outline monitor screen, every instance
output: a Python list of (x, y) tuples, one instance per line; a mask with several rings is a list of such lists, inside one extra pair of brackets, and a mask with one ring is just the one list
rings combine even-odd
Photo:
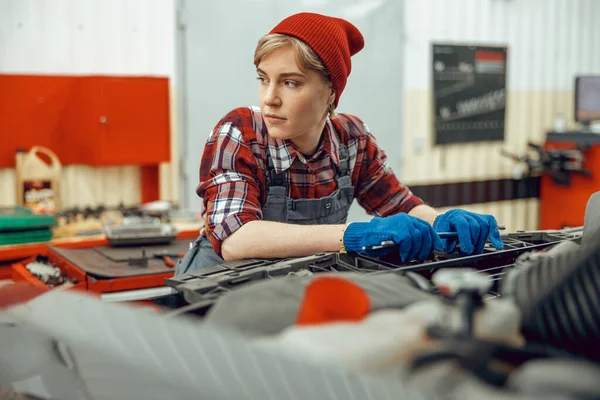
[(596, 76), (580, 76), (576, 78), (575, 89), (575, 117), (576, 121), (583, 122), (598, 120), (600, 120), (600, 75)]

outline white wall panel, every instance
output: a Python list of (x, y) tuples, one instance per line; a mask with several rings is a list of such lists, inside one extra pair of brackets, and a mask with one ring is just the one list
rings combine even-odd
[(405, 0), (405, 46), (406, 56), (405, 81), (407, 90), (428, 90), (431, 86), (431, 42), (447, 42), (508, 45), (509, 51), (508, 90), (572, 90), (573, 85), (572, 76), (581, 73), (597, 73), (600, 69), (600, 23), (600, 3), (596, 0), (421, 0), (417, 1)]
[(13, 73), (147, 75), (167, 76), (173, 80), (175, 68), (175, 8), (173, 0), (0, 0), (0, 26), (2, 49), (0, 53), (0, 72)]
[[(175, 92), (175, 5), (173, 0), (0, 0), (0, 73), (30, 74), (103, 75), (141, 75), (164, 76), (170, 78), (171, 92)], [(68, 205), (118, 204), (121, 200), (129, 205), (140, 201), (139, 167), (127, 166), (116, 168), (93, 168), (82, 166), (70, 166), (64, 169), (63, 184)], [(161, 165), (161, 197), (170, 200), (178, 200), (178, 163)], [(0, 169), (0, 205), (9, 205), (14, 203), (14, 172), (10, 169)], [(176, 130), (172, 129), (172, 159), (177, 160)]]

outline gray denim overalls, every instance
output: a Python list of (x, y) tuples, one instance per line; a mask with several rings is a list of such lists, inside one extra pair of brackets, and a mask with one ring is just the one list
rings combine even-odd
[[(339, 151), (340, 166), (336, 170), (336, 176), (337, 190), (331, 195), (316, 199), (293, 199), (287, 196), (287, 189), (285, 175), (288, 171), (276, 173), (268, 148), (266, 152), (268, 166), (267, 179), (267, 199), (262, 209), (263, 215), (263, 220), (296, 224), (342, 224), (346, 222), (347, 216), (354, 197), (354, 188), (351, 181), (349, 158), (347, 147), (340, 144)], [(175, 275), (195, 271), (201, 268), (212, 266), (225, 261), (214, 252), (210, 240), (201, 234), (186, 254), (178, 263), (176, 267)]]

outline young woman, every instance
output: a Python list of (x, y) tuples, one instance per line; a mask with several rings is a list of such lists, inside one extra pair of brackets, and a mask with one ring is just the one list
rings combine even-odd
[[(286, 18), (258, 42), (254, 58), (257, 74), (260, 107), (238, 108), (227, 114), (215, 127), (205, 146), (200, 167), (200, 179), (197, 194), (203, 198), (205, 226), (199, 238), (177, 267), (178, 274), (236, 259), (301, 257), (327, 251), (351, 251), (378, 256), (394, 250), (399, 251), (402, 261), (427, 258), (434, 249), (452, 251), (458, 240), (441, 240), (436, 232), (457, 231), (461, 251), (466, 254), (481, 253), (488, 237), (497, 249), (503, 246), (494, 217), (457, 209), (441, 214), (425, 204), (400, 182), (386, 164), (386, 156), (365, 124), (356, 116), (334, 113), (351, 71), (351, 57), (364, 47), (363, 36), (355, 26), (342, 19), (311, 13), (299, 13)], [(368, 223), (345, 223), (348, 211), (354, 198), (374, 218)], [(393, 241), (397, 247), (370, 251), (371, 246), (380, 245), (382, 241)]]

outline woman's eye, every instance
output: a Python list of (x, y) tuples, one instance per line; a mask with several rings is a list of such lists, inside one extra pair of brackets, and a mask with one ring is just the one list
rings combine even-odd
[(285, 81), (285, 83), (284, 84), (289, 87), (296, 87), (298, 86), (297, 82), (291, 81)]
[(266, 79), (262, 77), (258, 76), (260, 77), (255, 78), (262, 83), (265, 83), (266, 81)]

